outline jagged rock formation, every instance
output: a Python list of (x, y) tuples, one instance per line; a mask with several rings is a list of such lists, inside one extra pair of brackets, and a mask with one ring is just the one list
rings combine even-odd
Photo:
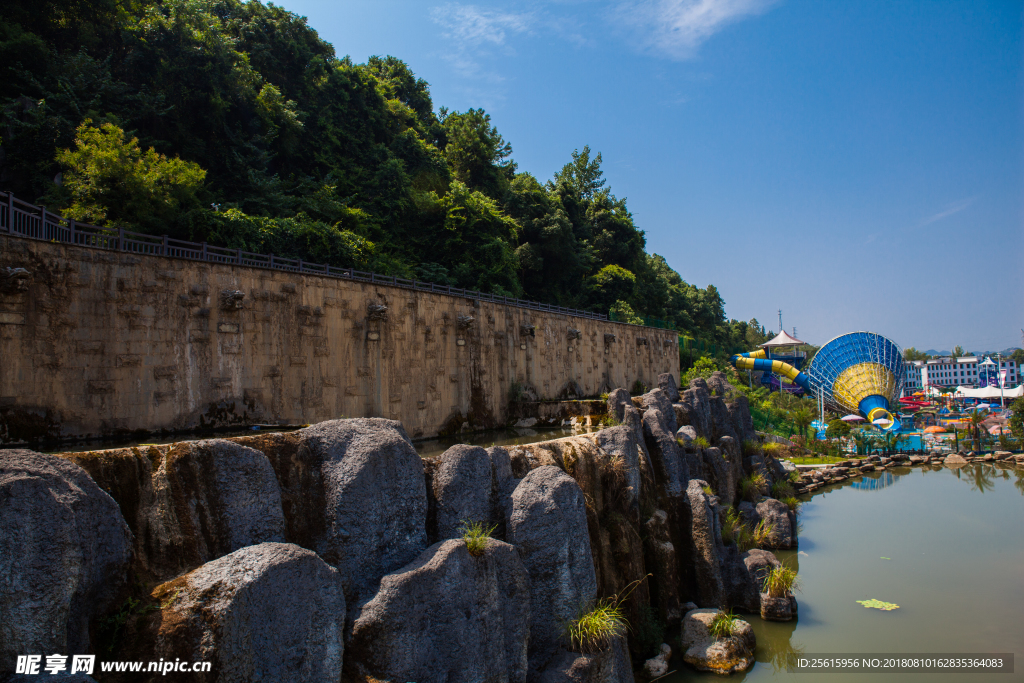
[[(654, 656), (662, 642), (640, 637), (680, 623), (691, 609), (729, 607), (771, 619), (791, 619), (797, 607), (790, 594), (775, 598), (763, 592), (764, 574), (779, 562), (769, 551), (723, 543), (721, 527), (726, 508), (737, 508), (749, 528), (763, 520), (773, 527), (765, 547), (795, 547), (795, 518), (786, 505), (769, 497), (769, 486), (789, 473), (757, 443), (744, 399), (719, 375), (695, 381), (673, 403), (674, 380), (634, 399), (624, 390), (611, 391), (607, 406), (618, 425), (593, 433), (509, 448), (457, 446), (424, 463), (399, 422), (374, 418), (330, 421), (292, 432), (68, 455), (93, 477), (60, 458), (0, 454), (0, 484), (7, 464), (25, 457), (63, 462), (93, 487), (86, 498), (109, 501), (104, 518), (127, 521), (122, 564), (108, 566), (105, 586), (121, 588), (117, 599), (99, 600), (89, 619), (109, 615), (125, 596), (130, 544), (135, 544), (131, 572), (156, 590), (133, 593), (145, 608), (129, 617), (120, 654), (183, 652), (188, 637), (215, 643), (265, 638), (255, 625), (222, 627), (236, 611), (263, 604), (272, 623), (283, 608), (263, 592), (292, 574), (304, 592), (320, 581), (335, 621), (294, 614), (288, 633), (301, 633), (300, 622), (325, 624), (343, 634), (337, 649), (322, 634), (311, 640), (324, 666), (308, 674), (314, 679), (344, 666), (346, 680), (632, 681), (632, 666)], [(564, 624), (598, 599), (617, 600), (631, 629), (601, 646), (582, 647), (565, 639)], [(219, 681), (263, 666), (260, 654), (234, 645)], [(470, 555), (462, 535), (463, 522), (478, 522), (494, 532), (482, 556)], [(15, 484), (16, 501), (0, 496), (0, 506), (33, 507), (31, 486)], [(742, 503), (741, 479), (755, 473), (765, 477), (760, 492), (747, 487)], [(55, 591), (31, 564), (21, 579)], [(41, 548), (74, 570), (70, 549)], [(308, 665), (292, 660), (288, 675), (299, 680)], [(0, 583), (0, 610), (16, 602)], [(70, 610), (71, 597), (54, 594), (59, 609)], [(206, 595), (215, 595), (224, 605), (209, 613)], [(82, 648), (96, 647), (88, 631), (79, 637)], [(0, 546), (14, 536), (0, 523)], [(32, 627), (14, 627), (32, 639)]]
[(527, 645), (532, 609), (530, 577), (514, 546), (492, 539), (479, 557), (471, 556), (463, 540), (447, 540), (429, 547), (416, 561), (383, 578), (379, 592), (357, 612), (348, 646), (345, 666), (357, 680), (470, 682), (481, 681), (508, 683), (525, 681), (527, 672)]
[(90, 644), (90, 621), (103, 615), (124, 597), (133, 538), (114, 500), (97, 486), (84, 470), (65, 459), (24, 450), (0, 451), (0, 671), (14, 671), (17, 654), (85, 652)]
[(561, 635), (561, 625), (575, 617), (578, 611), (596, 598), (597, 585), (587, 528), (587, 515), (583, 492), (573, 479), (558, 467), (544, 466), (531, 471), (519, 484), (512, 495), (512, 509), (507, 526), (509, 541), (517, 546), (530, 577), (531, 613), (529, 632), (529, 656), (531, 670), (541, 670), (555, 652)]
[[(151, 594), (162, 609), (142, 619), (134, 638), (136, 660), (181, 659), (210, 662), (219, 682), (246, 683), (254, 680), (327, 682), (338, 682), (342, 670), (346, 605), (340, 575), (313, 552), (291, 544), (265, 543), (244, 548), (205, 564), (190, 573), (157, 587)], [(161, 674), (151, 674), (148, 680), (161, 681)]]

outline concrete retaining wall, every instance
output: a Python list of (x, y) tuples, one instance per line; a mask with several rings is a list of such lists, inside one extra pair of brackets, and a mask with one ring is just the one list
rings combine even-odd
[(659, 372), (678, 374), (678, 346), (675, 332), (547, 313), (451, 296), (331, 278), (106, 251), (4, 236), (0, 238), (0, 276), (9, 267), (29, 270), (29, 279), (0, 278), (0, 442), (116, 435), (137, 430), (154, 431), (260, 423), (304, 424), (342, 417), (380, 416), (401, 420), (412, 438), (505, 425), (510, 392), (542, 399), (589, 397), (616, 387), (656, 386)]

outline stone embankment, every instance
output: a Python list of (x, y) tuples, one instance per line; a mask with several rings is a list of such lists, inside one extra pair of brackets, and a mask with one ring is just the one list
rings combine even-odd
[(1014, 466), (1024, 469), (1024, 454), (1014, 454), (1003, 450), (981, 456), (955, 453), (946, 455), (936, 452), (924, 453), (897, 453), (886, 456), (876, 455), (853, 458), (826, 465), (794, 465), (785, 460), (782, 465), (792, 472), (799, 472), (799, 481), (795, 483), (794, 487), (798, 493), (812, 493), (825, 486), (837, 484), (870, 472), (887, 470), (898, 467), (933, 466), (961, 467), (976, 463), (999, 463), (1006, 466)]
[[(336, 420), (293, 432), (53, 456), (27, 451), (0, 451), (0, 671), (11, 671), (18, 653), (100, 653), (100, 660), (206, 660), (213, 672), (189, 681), (558, 681), (619, 682), (661, 670), (669, 657), (666, 630), (699, 629), (713, 609), (730, 609), (782, 620), (796, 615), (791, 593), (775, 599), (763, 591), (764, 576), (780, 563), (767, 548), (796, 547), (795, 517), (785, 504), (766, 495), (790, 479), (782, 464), (762, 451), (755, 437), (746, 400), (718, 373), (679, 392), (671, 375), (662, 375), (659, 388), (637, 398), (620, 389), (609, 395), (607, 409), (618, 425), (592, 433), (511, 448), (456, 446), (430, 461), (419, 458), (400, 422), (377, 418)], [(617, 602), (630, 626), (586, 643), (572, 640), (564, 627), (600, 600)], [(697, 633), (709, 658), (732, 671), (752, 664), (753, 634), (741, 629), (719, 646)], [(766, 530), (758, 548), (722, 532), (727, 519)], [(492, 535), (478, 546), (462, 537), (467, 522), (478, 523)], [(132, 674), (131, 681), (174, 679), (154, 674)]]

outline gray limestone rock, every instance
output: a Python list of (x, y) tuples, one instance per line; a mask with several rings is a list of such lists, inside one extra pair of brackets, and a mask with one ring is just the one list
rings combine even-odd
[(694, 573), (698, 591), (696, 602), (700, 605), (715, 607), (724, 605), (726, 597), (721, 568), (722, 549), (717, 509), (702, 489), (706, 482), (696, 479), (689, 481), (686, 493), (690, 509), (690, 524), (689, 535), (693, 548)]
[(639, 397), (645, 413), (652, 409), (658, 410), (664, 420), (665, 429), (669, 434), (674, 435), (678, 427), (676, 419), (675, 410), (672, 402), (666, 393), (660, 389), (654, 389)]
[(641, 490), (641, 478), (642, 468), (648, 467), (645, 454), (634, 430), (625, 424), (605, 429), (597, 433), (595, 440), (599, 448), (613, 457), (621, 458), (625, 465), (624, 469), (626, 478), (628, 499), (627, 504), (632, 507), (638, 503)]
[(706, 381), (701, 378), (695, 378), (691, 380), (689, 388), (682, 392), (679, 400), (674, 406), (677, 420), (680, 425), (686, 424), (694, 427), (698, 436), (702, 436), (713, 443), (713, 436), (710, 403), (710, 395)]
[(347, 644), (345, 669), (361, 680), (473, 682), (471, 681), (524, 682), (527, 674), (527, 647), (531, 609), (530, 578), (514, 546), (492, 539), (480, 556), (471, 556), (463, 540), (448, 540), (431, 546), (414, 562), (382, 579), (379, 592), (360, 608)]
[(127, 583), (127, 573), (132, 551), (132, 536), (116, 502), (96, 484), (82, 468), (62, 458), (26, 450), (4, 450), (0, 452), (0, 670), (13, 671), (17, 655), (44, 653), (72, 654), (88, 652), (90, 644), (89, 620), (111, 611)]
[(631, 663), (625, 637), (620, 636), (613, 639), (609, 647), (599, 652), (584, 654), (566, 651), (562, 651), (554, 657), (544, 671), (537, 679), (538, 683), (633, 683), (634, 679)]
[(427, 547), (426, 527), (427, 499), (423, 465), (400, 422), (378, 418), (363, 418), (324, 422), (302, 430), (299, 458), (309, 461), (313, 465), (309, 485), (295, 487), (293, 495), (303, 495), (312, 500), (323, 497), (322, 523), (315, 519), (305, 520), (311, 525), (301, 534), (311, 537), (311, 545), (324, 560), (341, 571), (349, 604), (374, 593), (381, 577), (409, 563)]
[(786, 596), (774, 597), (766, 593), (760, 593), (760, 614), (762, 619), (772, 621), (789, 621), (793, 619), (797, 612), (797, 604), (795, 598), (791, 593), (787, 592)]
[(756, 549), (752, 549), (740, 555), (740, 559), (746, 572), (746, 582), (743, 588), (743, 606), (750, 611), (757, 613), (761, 611), (760, 598), (768, 571), (782, 565), (771, 551)]
[(677, 440), (682, 442), (685, 447), (690, 448), (697, 436), (696, 429), (690, 425), (684, 425), (679, 427), (676, 433)]
[(529, 656), (531, 670), (541, 669), (555, 652), (563, 623), (576, 616), (579, 610), (595, 599), (597, 584), (588, 531), (584, 495), (576, 482), (558, 467), (543, 466), (533, 470), (523, 478), (513, 493), (512, 512), (507, 526), (509, 542), (517, 546), (530, 577), (531, 612)]
[(506, 448), (498, 446), (493, 446), (486, 449), (491, 466), (491, 473), (492, 519), (497, 525), (493, 537), (501, 539), (506, 539), (506, 522), (511, 513), (511, 496), (519, 480), (513, 475), (511, 456)]
[(650, 519), (645, 522), (646, 533), (644, 537), (645, 559), (646, 567), (653, 575), (651, 579), (652, 600), (658, 605), (661, 619), (669, 628), (679, 623), (683, 615), (679, 593), (680, 579), (676, 550), (672, 542), (669, 527), (668, 514), (662, 510), (656, 510)]
[(628, 391), (623, 388), (618, 388), (610, 392), (607, 400), (608, 412), (614, 418), (621, 423), (624, 417), (623, 413), (625, 406), (632, 406), (632, 399)]
[(428, 518), (428, 538), (436, 541), (461, 537), (463, 526), (468, 523), (480, 522), (489, 530), (497, 524), (494, 513), (492, 489), (492, 464), (487, 452), (482, 447), (459, 444), (451, 447), (435, 460), (430, 483), (432, 488), (431, 509)]
[(679, 402), (680, 396), (678, 386), (674, 374), (670, 373), (663, 373), (658, 375), (658, 388), (662, 390), (666, 395), (671, 403)]
[(193, 543), (199, 564), (230, 553), (240, 548), (265, 542), (284, 542), (284, 519), (279, 488), (274, 471), (265, 455), (257, 450), (221, 439), (177, 443), (168, 460), (168, 477), (171, 481), (177, 508), (179, 525), (193, 530)]
[(644, 440), (651, 458), (656, 480), (667, 496), (675, 498), (682, 496), (690, 476), (689, 468), (674, 437), (674, 430), (670, 430), (662, 413), (656, 408), (648, 408), (643, 417), (643, 426)]
[(292, 544), (265, 543), (241, 549), (208, 563), (190, 573), (158, 587), (152, 595), (166, 607), (148, 625), (156, 632), (148, 634), (153, 648), (152, 659), (210, 661), (219, 683), (240, 683), (252, 681), (318, 681), (335, 683), (340, 679), (343, 660), (346, 605), (339, 572), (322, 561), (315, 553)]
[(772, 529), (769, 535), (768, 548), (788, 548), (795, 547), (795, 529), (791, 521), (790, 511), (787, 505), (778, 500), (771, 498), (764, 498), (756, 506), (756, 512), (759, 520), (764, 520)]
[(755, 637), (750, 624), (739, 619), (732, 636), (718, 639), (711, 635), (710, 626), (719, 609), (698, 609), (687, 613), (684, 618), (681, 644), (684, 651), (683, 658), (686, 663), (699, 670), (722, 674), (744, 671), (754, 664)]

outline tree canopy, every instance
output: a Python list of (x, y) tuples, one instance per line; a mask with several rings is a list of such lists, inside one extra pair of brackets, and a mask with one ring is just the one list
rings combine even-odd
[(659, 255), (646, 253), (646, 237), (604, 176), (602, 155), (585, 144), (546, 182), (517, 169), (510, 145), (481, 107), (459, 112), (435, 107), (428, 83), (396, 56), (374, 56), (361, 65), (338, 55), (301, 16), (254, 0), (12, 0), (0, 25), (0, 188), (86, 221), (349, 266), (614, 314), (632, 322), (655, 317), (727, 351), (763, 342), (764, 328), (755, 322), (727, 321), (718, 289), (689, 284)]

